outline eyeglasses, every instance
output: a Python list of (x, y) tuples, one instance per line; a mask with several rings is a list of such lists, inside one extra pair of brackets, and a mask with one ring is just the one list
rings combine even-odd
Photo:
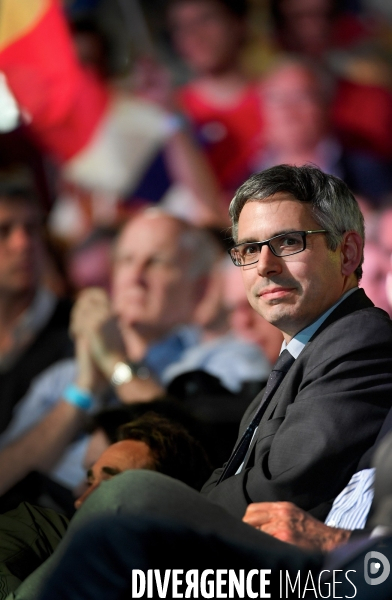
[(236, 245), (228, 251), (235, 266), (245, 266), (254, 264), (258, 262), (262, 247), (266, 244), (273, 254), (278, 257), (284, 257), (299, 253), (305, 250), (306, 246), (306, 237), (308, 234), (327, 233), (327, 230), (312, 230), (308, 231), (296, 231), (278, 235), (264, 241), (256, 242), (247, 242)]

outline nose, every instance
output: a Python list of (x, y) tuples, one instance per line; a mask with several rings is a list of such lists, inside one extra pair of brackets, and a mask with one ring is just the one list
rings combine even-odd
[(283, 267), (283, 258), (275, 256), (268, 246), (269, 245), (264, 245), (261, 249), (257, 265), (257, 271), (260, 276), (265, 277), (270, 277), (270, 276), (281, 272)]
[(78, 498), (75, 500), (74, 505), (76, 510), (78, 510), (83, 504), (90, 495), (99, 485), (99, 483), (88, 486), (84, 493)]
[(8, 242), (13, 249), (22, 250), (26, 249), (30, 247), (32, 242), (32, 237), (31, 235), (25, 226), (20, 224), (21, 225), (15, 225), (12, 229), (9, 235)]

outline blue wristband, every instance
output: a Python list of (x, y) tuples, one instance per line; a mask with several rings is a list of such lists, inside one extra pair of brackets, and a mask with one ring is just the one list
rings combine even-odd
[(62, 395), (62, 398), (69, 403), (74, 405), (81, 409), (86, 411), (91, 408), (93, 402), (93, 398), (92, 394), (88, 390), (84, 390), (73, 384), (69, 384), (65, 389)]

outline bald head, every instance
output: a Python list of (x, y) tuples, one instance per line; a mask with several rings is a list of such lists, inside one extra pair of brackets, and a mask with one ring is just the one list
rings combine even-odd
[(150, 209), (140, 214), (127, 223), (120, 235), (115, 248), (112, 291), (114, 308), (124, 325), (155, 330), (158, 337), (164, 334), (174, 326), (192, 321), (194, 311), (200, 299), (201, 281), (209, 272), (217, 252), (214, 242), (210, 240), (207, 233), (177, 218), (155, 209)]

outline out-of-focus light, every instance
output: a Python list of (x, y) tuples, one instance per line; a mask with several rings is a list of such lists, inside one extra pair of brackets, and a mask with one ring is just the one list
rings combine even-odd
[(17, 128), (21, 121), (21, 114), (17, 103), (8, 86), (5, 75), (0, 72), (0, 132), (5, 133), (9, 132)]

